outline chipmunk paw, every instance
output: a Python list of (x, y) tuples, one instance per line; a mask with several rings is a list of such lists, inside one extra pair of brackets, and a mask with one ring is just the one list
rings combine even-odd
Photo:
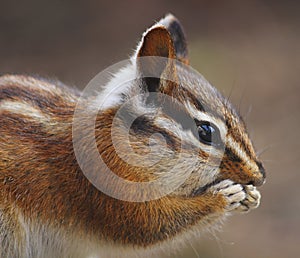
[(212, 191), (216, 194), (222, 194), (227, 201), (227, 205), (224, 209), (228, 212), (234, 211), (237, 212), (246, 213), (253, 209), (257, 208), (260, 203), (261, 196), (258, 190), (252, 185), (244, 185), (238, 184), (230, 180), (224, 180), (217, 184), (212, 187)]
[(213, 186), (211, 190), (212, 190), (214, 194), (222, 194), (223, 196), (226, 200), (227, 204), (225, 208), (225, 212), (230, 212), (235, 211), (240, 209), (240, 207), (245, 200), (246, 202), (247, 195), (245, 191), (243, 186), (234, 182), (230, 180), (224, 180), (219, 183)]
[(246, 194), (246, 198), (242, 201), (241, 200), (241, 204), (237, 209), (238, 212), (249, 212), (249, 211), (258, 207), (260, 203), (261, 196), (259, 191), (252, 185), (245, 185), (244, 188), (244, 190)]

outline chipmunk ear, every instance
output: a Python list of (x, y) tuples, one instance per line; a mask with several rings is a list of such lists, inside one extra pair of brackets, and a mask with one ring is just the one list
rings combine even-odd
[[(189, 64), (187, 44), (186, 37), (182, 26), (177, 18), (173, 14), (169, 14), (165, 16), (165, 17), (155, 24), (144, 33), (141, 42), (140, 42), (136, 51), (136, 56), (138, 57), (147, 55), (148, 56), (163, 56), (163, 54), (166, 54), (166, 48), (172, 47), (173, 51), (173, 57), (168, 58), (173, 58), (186, 64)], [(159, 27), (161, 31), (164, 30), (166, 31), (168, 35), (163, 35), (163, 32), (159, 33), (154, 31), (158, 30)], [(155, 47), (163, 48), (160, 50), (165, 50), (165, 52), (159, 50)], [(164, 37), (159, 41), (159, 35)], [(149, 43), (151, 43), (152, 48), (149, 49)]]
[[(166, 17), (154, 25), (143, 34), (143, 38), (139, 44), (135, 55), (138, 69), (146, 85), (149, 92), (162, 91), (166, 91), (173, 83), (161, 83), (161, 77), (172, 78), (172, 82), (176, 81), (177, 76), (176, 73), (175, 61), (177, 60), (182, 62), (188, 64), (186, 44), (185, 37), (181, 26), (178, 20), (172, 15), (167, 15)], [(164, 57), (161, 59), (154, 57)], [(142, 58), (144, 57), (150, 57), (148, 58)]]
[(176, 59), (188, 65), (189, 64), (188, 53), (186, 37), (182, 26), (178, 19), (173, 15), (172, 14), (168, 14), (165, 18), (161, 19), (158, 23), (163, 25), (169, 32), (171, 36), (173, 44), (175, 49)]

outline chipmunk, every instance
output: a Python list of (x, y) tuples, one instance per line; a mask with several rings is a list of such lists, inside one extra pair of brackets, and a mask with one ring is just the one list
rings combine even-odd
[[(87, 130), (89, 112), (93, 107), (79, 103), (81, 92), (56, 81), (21, 75), (5, 75), (0, 78), (0, 257), (6, 258), (101, 257), (133, 257), (154, 250), (177, 243), (190, 236), (214, 226), (234, 211), (245, 212), (258, 207), (261, 195), (256, 188), (265, 182), (265, 171), (256, 154), (242, 119), (232, 105), (212, 86), (201, 76), (184, 68), (189, 64), (186, 38), (180, 23), (173, 15), (169, 14), (151, 27), (145, 32), (128, 66), (116, 73), (107, 85), (102, 88), (97, 97), (98, 101), (105, 101), (95, 118), (94, 131)], [(109, 169), (122, 179), (134, 182), (145, 182), (166, 176), (166, 183), (180, 180), (188, 175), (176, 188), (164, 195), (147, 200), (133, 201), (118, 199), (99, 190), (84, 174), (74, 152), (73, 121), (75, 109), (80, 109), (83, 115), (78, 127), (81, 135), (76, 141), (85, 157), (86, 166), (92, 170), (97, 177), (104, 173), (102, 168), (97, 166), (90, 150), (91, 142), (87, 141), (89, 133), (94, 136), (98, 152)], [(139, 166), (149, 153), (149, 146), (154, 149), (153, 155), (160, 155), (156, 162), (148, 166)], [(142, 63), (140, 59), (152, 56), (166, 58), (159, 66), (154, 62)], [(123, 105), (139, 94), (143, 96), (136, 99), (117, 115)], [(127, 162), (118, 153), (124, 153), (136, 163)], [(128, 141), (134, 151), (128, 154), (125, 146)], [(161, 77), (156, 79), (151, 74), (153, 69), (157, 70)], [(126, 116), (134, 116), (134, 121), (128, 126)], [(112, 140), (112, 128), (116, 132), (117, 145)], [(113, 182), (108, 182), (113, 190), (119, 191)], [(132, 74), (139, 76), (137, 80), (128, 80)], [(174, 81), (164, 79), (166, 74), (171, 75)], [(150, 98), (152, 92), (163, 96)], [(178, 152), (183, 155), (178, 165)], [(119, 86), (126, 81), (126, 87)], [(126, 188), (119, 190), (126, 194)]]

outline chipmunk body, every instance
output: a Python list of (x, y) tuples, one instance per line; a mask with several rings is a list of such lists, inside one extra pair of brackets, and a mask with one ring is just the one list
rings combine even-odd
[[(259, 186), (264, 182), (265, 172), (257, 158), (243, 121), (227, 100), (201, 76), (173, 63), (172, 59), (188, 65), (186, 42), (181, 26), (174, 16), (168, 15), (144, 33), (142, 39), (129, 65), (114, 75), (114, 77), (99, 94), (98, 99), (104, 103), (95, 118), (95, 130), (88, 130), (90, 106), (79, 103), (80, 92), (63, 85), (59, 82), (19, 75), (5, 75), (0, 78), (0, 257), (99, 257), (130, 256), (163, 246), (216, 224), (233, 211), (247, 211), (258, 206), (260, 195), (254, 186)], [(164, 196), (144, 201), (129, 201), (117, 199), (99, 191), (91, 181), (86, 178), (74, 152), (74, 144), (81, 146), (87, 166), (100, 176), (104, 170), (95, 163), (95, 154), (90, 151), (91, 142), (87, 140), (89, 135), (95, 135), (97, 149), (105, 163), (115, 174), (124, 179), (136, 182), (150, 181), (161, 176), (165, 177), (167, 182), (180, 181), (188, 171), (190, 175), (173, 191)], [(148, 56), (164, 57), (169, 59), (159, 67), (162, 78), (143, 78), (142, 74), (151, 73), (155, 62), (145, 66), (139, 59)], [(124, 103), (140, 93), (148, 95), (153, 92), (173, 98), (175, 102), (164, 99), (137, 98), (132, 105), (127, 106), (123, 115), (116, 115)], [(73, 115), (76, 107), (84, 114), (78, 129), (83, 135), (74, 141)], [(154, 155), (159, 156), (159, 160), (149, 166), (137, 166), (143, 156), (149, 153), (149, 137)], [(130, 144), (135, 151), (128, 154), (126, 147), (126, 118), (124, 114), (136, 117), (129, 127)], [(138, 74), (138, 80), (127, 83), (125, 87), (111, 88)], [(112, 134), (114, 119), (118, 125), (115, 136), (117, 141), (113, 143)], [(126, 162), (118, 153), (123, 153), (130, 160), (136, 161), (135, 165)], [(164, 74), (170, 74), (175, 78), (173, 82), (163, 79)], [(189, 128), (191, 120), (197, 127)], [(180, 154), (184, 162), (177, 163)], [(113, 189), (121, 191), (126, 195), (126, 189)], [(178, 168), (175, 172), (169, 173), (174, 167)], [(111, 182), (112, 189), (117, 187)]]

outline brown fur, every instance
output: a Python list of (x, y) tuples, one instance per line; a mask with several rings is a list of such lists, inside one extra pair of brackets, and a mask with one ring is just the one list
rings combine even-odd
[[(225, 204), (222, 196), (209, 194), (189, 199), (165, 197), (160, 200), (152, 201), (148, 203), (130, 203), (114, 199), (103, 194), (93, 187), (83, 175), (76, 161), (72, 148), (72, 137), (71, 126), (74, 103), (68, 103), (56, 95), (50, 96), (46, 94), (42, 97), (51, 107), (51, 116), (61, 121), (58, 128), (51, 128), (51, 125), (45, 126), (36, 122), (27, 121), (26, 117), (5, 112), (0, 112), (0, 133), (1, 137), (0, 146), (0, 182), (2, 182), (1, 193), (7, 199), (7, 203), (13, 203), (29, 217), (38, 218), (45, 223), (56, 224), (66, 230), (71, 225), (77, 225), (83, 228), (88, 232), (101, 235), (123, 243), (130, 243), (148, 245), (172, 236), (194, 224), (201, 218), (207, 215), (222, 211)], [(109, 163), (117, 163), (120, 169), (116, 172), (128, 179), (135, 179), (139, 176), (148, 174), (123, 165), (121, 160), (115, 162), (116, 156)], [(99, 146), (101, 153), (101, 148), (110, 148), (109, 127), (102, 125), (98, 138), (102, 139)], [(236, 173), (234, 165), (227, 163), (228, 173), (223, 177), (235, 179), (246, 173)], [(100, 120), (110, 124), (111, 113), (105, 112)], [(11, 77), (12, 82), (18, 83), (18, 77)], [(1, 85), (2, 91), (7, 85)], [(15, 87), (15, 96), (19, 87)], [(36, 86), (41, 82), (36, 80)], [(15, 97), (14, 100), (21, 100)], [(41, 98), (37, 94), (36, 98)], [(111, 153), (115, 153), (112, 148)], [(123, 166), (126, 170), (122, 170)]]
[[(82, 173), (76, 161), (73, 151), (71, 126), (74, 103), (66, 103), (66, 99), (61, 99), (61, 96), (44, 94), (43, 101), (48, 103), (47, 113), (55, 120), (60, 120), (59, 124), (52, 128), (51, 124), (45, 125), (29, 120), (26, 116), (0, 111), (0, 181), (2, 185), (0, 190), (5, 202), (1, 201), (1, 207), (6, 210), (13, 204), (24, 213), (25, 217), (39, 220), (43, 223), (54, 225), (64, 230), (74, 227), (96, 235), (100, 238), (110, 239), (117, 242), (144, 245), (150, 245), (166, 239), (195, 224), (204, 217), (211, 214), (222, 212), (225, 202), (223, 196), (208, 194), (191, 199), (185, 198), (165, 197), (159, 200), (143, 203), (132, 203), (114, 199), (103, 194), (91, 185)], [(112, 148), (109, 152), (113, 153), (114, 157), (107, 161), (111, 164), (117, 163), (119, 167), (118, 174), (128, 179), (135, 179), (148, 174), (136, 168), (123, 166), (121, 160), (116, 161), (117, 157)], [(100, 121), (105, 121), (106, 125), (102, 124), (98, 132), (101, 139), (99, 150), (106, 147), (106, 151), (111, 148), (110, 139), (106, 134), (110, 134), (109, 128), (111, 115), (109, 111), (103, 114), (104, 117), (99, 117)], [(10, 84), (15, 83), (14, 92), (11, 86), (1, 85), (1, 90), (10, 89), (10, 96), (1, 96), (3, 101), (13, 95), (16, 102), (23, 99), (18, 97), (19, 76), (6, 77)], [(32, 93), (32, 97), (41, 98), (38, 94)], [(40, 80), (35, 80), (36, 85), (40, 84)], [(77, 98), (70, 95), (70, 99)]]

